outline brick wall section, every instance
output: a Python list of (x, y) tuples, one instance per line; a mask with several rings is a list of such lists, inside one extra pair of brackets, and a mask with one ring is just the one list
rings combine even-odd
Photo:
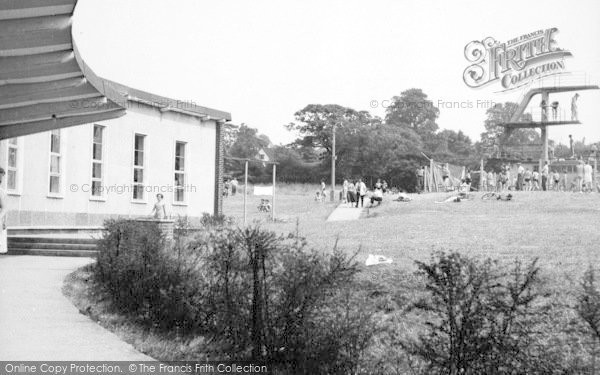
[(224, 163), (223, 136), (223, 123), (216, 122), (216, 136), (215, 179), (215, 190), (214, 211), (214, 215), (218, 215), (222, 214), (223, 210), (222, 208), (223, 204), (223, 185)]

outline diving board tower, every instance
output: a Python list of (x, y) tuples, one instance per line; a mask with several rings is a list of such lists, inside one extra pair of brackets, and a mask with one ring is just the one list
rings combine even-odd
[[(542, 141), (541, 167), (545, 162), (549, 162), (548, 147), (548, 127), (558, 125), (576, 125), (581, 124), (578, 118), (564, 108), (553, 110), (551, 103), (550, 94), (554, 94), (568, 92), (577, 92), (587, 90), (594, 90), (599, 89), (599, 85), (593, 85), (586, 82), (583, 84), (574, 84), (574, 81), (554, 78), (551, 84), (541, 83), (546, 80), (540, 80), (540, 87), (530, 89), (523, 97), (517, 109), (508, 123), (499, 124), (505, 128), (505, 134), (507, 138), (514, 129), (533, 128), (540, 128)], [(541, 99), (540, 103), (546, 103), (537, 107), (539, 116), (532, 116), (526, 120), (523, 120), (523, 115), (531, 102), (536, 95), (541, 95)], [(562, 85), (563, 81), (571, 81), (566, 84)], [(537, 111), (530, 110), (532, 114)]]

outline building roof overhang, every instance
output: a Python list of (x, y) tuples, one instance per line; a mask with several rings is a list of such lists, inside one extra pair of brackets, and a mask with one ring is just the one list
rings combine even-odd
[(143, 92), (99, 77), (87, 65), (81, 57), (72, 36), (72, 19), (77, 0), (2, 0), (0, 4), (0, 140), (66, 127), (113, 119), (125, 115), (128, 103), (133, 98), (152, 103), (163, 103), (164, 111), (173, 111), (205, 119), (213, 119), (220, 123), (232, 119), (229, 113), (215, 110)]

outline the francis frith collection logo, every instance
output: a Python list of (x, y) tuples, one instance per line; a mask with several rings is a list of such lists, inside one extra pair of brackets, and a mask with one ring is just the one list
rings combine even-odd
[(559, 48), (555, 38), (558, 28), (550, 28), (545, 30), (538, 30), (512, 39), (506, 42), (500, 42), (491, 37), (486, 38), (480, 41), (473, 41), (465, 46), (464, 55), (471, 64), (465, 70), (463, 74), (463, 80), (469, 87), (477, 88), (499, 81), (503, 91), (511, 90), (527, 84), (533, 80), (545, 76), (565, 72), (564, 58), (573, 55), (567, 50)]

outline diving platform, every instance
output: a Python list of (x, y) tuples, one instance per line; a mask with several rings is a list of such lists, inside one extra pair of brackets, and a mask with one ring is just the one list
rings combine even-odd
[(547, 126), (558, 125), (579, 125), (582, 123), (579, 121), (543, 121), (545, 122), (539, 121), (524, 121), (520, 122), (511, 122), (499, 124), (506, 128), (516, 129), (533, 128), (539, 128)]
[[(591, 84), (587, 81), (582, 84), (573, 84), (573, 80), (554, 77), (556, 81), (552, 84), (545, 84), (542, 79), (539, 83), (541, 86), (529, 90), (523, 96), (515, 111), (508, 122), (499, 124), (500, 126), (504, 127), (506, 136), (516, 129), (523, 129), (540, 128), (542, 143), (540, 151), (541, 155), (540, 160), (540, 168), (549, 161), (548, 132), (548, 126), (567, 125), (580, 125), (581, 123), (578, 119), (577, 104), (576, 102), (578, 95), (577, 93), (570, 103), (570, 113), (566, 113), (566, 108), (560, 106), (558, 101), (551, 102), (550, 98), (550, 94), (569, 92), (575, 92), (600, 89), (599, 85)], [(534, 108), (530, 108), (528, 113), (524, 113), (535, 95), (541, 95), (540, 105)]]
[(599, 85), (570, 85), (566, 86), (560, 86), (544, 87), (532, 89), (525, 94), (519, 106), (511, 118), (510, 123), (516, 123), (521, 117), (534, 96), (539, 94), (547, 98), (550, 93), (557, 93), (579, 91), (600, 89)]

